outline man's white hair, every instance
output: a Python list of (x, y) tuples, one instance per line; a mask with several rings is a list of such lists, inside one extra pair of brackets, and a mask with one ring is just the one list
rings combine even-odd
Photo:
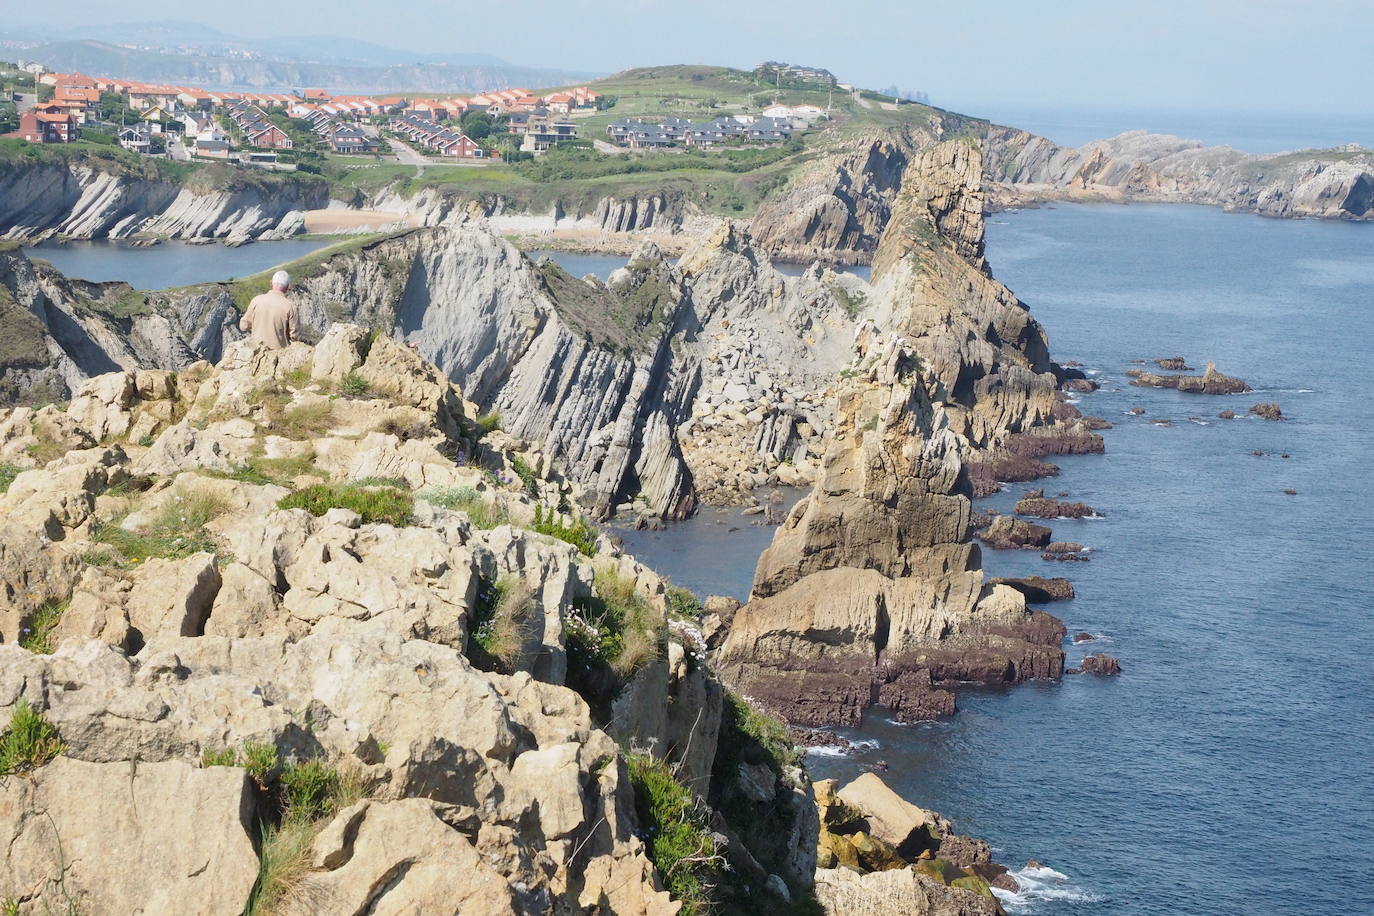
[(272, 275), (271, 283), (274, 288), (285, 289), (289, 287), (291, 282), (289, 274), (284, 270), (278, 270)]

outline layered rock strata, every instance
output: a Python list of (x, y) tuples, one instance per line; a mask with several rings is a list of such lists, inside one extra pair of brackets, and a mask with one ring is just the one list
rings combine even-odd
[(287, 237), (302, 230), (305, 211), (326, 206), (330, 197), (327, 182), (312, 176), (298, 179), (273, 179), (272, 184), (230, 180), (223, 188), (201, 188), (160, 178), (124, 174), (95, 162), (74, 161), (66, 165), (12, 163), (0, 167), (0, 237), (27, 238), (56, 234), (77, 238), (128, 238), (141, 233), (179, 239), (223, 239), (229, 241)]

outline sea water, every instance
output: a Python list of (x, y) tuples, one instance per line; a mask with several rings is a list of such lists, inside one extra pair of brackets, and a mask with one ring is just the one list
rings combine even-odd
[(150, 246), (135, 245), (121, 241), (46, 242), (24, 249), (30, 258), (46, 260), (69, 277), (93, 281), (123, 281), (137, 289), (154, 290), (247, 277), (306, 255), (333, 242), (321, 239), (259, 241), (234, 247), (217, 244), (192, 244), (170, 241)]

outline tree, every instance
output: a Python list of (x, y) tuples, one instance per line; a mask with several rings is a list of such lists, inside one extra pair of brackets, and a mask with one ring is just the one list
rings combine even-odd
[(475, 141), (479, 141), (485, 139), (493, 133), (493, 121), (491, 117), (486, 111), (474, 109), (464, 112), (460, 118), (460, 123), (463, 133)]

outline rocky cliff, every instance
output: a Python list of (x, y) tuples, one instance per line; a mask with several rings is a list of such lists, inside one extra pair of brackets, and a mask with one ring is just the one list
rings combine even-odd
[(923, 149), (910, 162), (874, 261), (870, 308), (856, 335), (854, 356), (834, 389), (834, 423), (810, 494), (795, 507), (759, 561), (751, 601), (736, 613), (718, 660), (729, 681), (792, 721), (812, 725), (855, 724), (869, 705), (886, 705), (905, 721), (951, 713), (955, 684), (1013, 684), (1029, 678), (1058, 678), (1062, 672), (1064, 627), (1057, 619), (1026, 607), (1024, 596), (1009, 587), (986, 583), (969, 529), (972, 488), (965, 456), (987, 459), (1030, 439), (1045, 449), (1101, 450), (1101, 439), (1059, 409), (1057, 389), (1062, 370), (1050, 361), (1045, 334), (1023, 303), (992, 278), (985, 259), (981, 148), (977, 142), (958, 138)]
[(302, 228), (304, 211), (324, 207), (329, 201), (328, 184), (317, 178), (254, 180), (227, 178), (218, 184), (129, 174), (112, 164), (74, 159), (64, 162), (38, 162), (10, 161), (0, 164), (0, 236), (14, 238), (40, 237), (54, 233), (76, 238), (126, 238), (141, 234), (180, 239), (222, 239), (232, 241), (290, 236)]
[[(0, 594), (0, 900), (8, 912), (250, 912), (677, 913), (685, 906), (777, 911), (812, 898), (821, 820), (796, 753), (736, 697), (727, 698), (705, 662), (693, 612), (657, 576), (561, 510), (571, 494), (540, 451), (502, 432), (484, 432), (465, 394), (409, 348), (351, 325), (335, 325), (316, 345), (266, 351), (247, 341), (229, 345), (218, 367), (110, 372), (81, 384), (66, 409), (20, 407), (0, 413)], [(866, 857), (865, 871), (903, 870), (885, 879), (848, 879), (827, 867), (820, 911), (838, 914), (859, 894), (874, 913), (996, 913), (988, 887), (917, 870), (898, 856)], [(880, 839), (935, 824), (856, 785), (852, 792)], [(836, 827), (829, 849), (859, 842), (854, 826)], [(901, 889), (885, 910), (872, 908), (887, 885)], [(944, 839), (942, 858), (968, 845)]]
[(1128, 201), (1133, 200), (1208, 204), (1275, 217), (1351, 219), (1374, 219), (1374, 152), (1354, 146), (1259, 155), (1247, 154), (1226, 146), (1208, 147), (1197, 141), (1133, 130), (1107, 140), (1094, 141), (1074, 150), (1021, 130), (995, 126), (989, 129), (986, 147), (986, 176), (992, 187), (992, 203), (1005, 207), (1052, 199)]
[(949, 714), (954, 708), (953, 685), (965, 682), (1005, 684), (1062, 674), (1064, 625), (1045, 614), (1028, 610), (1020, 592), (983, 582), (979, 550), (969, 539), (970, 486), (960, 458), (961, 440), (944, 406), (930, 397), (940, 383), (923, 368), (916, 340), (869, 330), (859, 336), (853, 373), (838, 388), (836, 425), (811, 494), (795, 507), (757, 564), (753, 599), (736, 613), (718, 662), (729, 682), (793, 722), (815, 725), (857, 724), (868, 706), (881, 703), (907, 722)]
[(39, 404), (66, 399), (85, 379), (120, 368), (181, 368), (201, 359), (218, 361), (226, 343), (238, 338), (237, 313), (229, 295), (194, 292), (175, 296), (149, 297), (122, 283), (92, 283), (67, 278), (46, 263), (31, 261), (17, 250), (0, 251), (0, 321), (6, 333), (0, 345), (0, 404)]

